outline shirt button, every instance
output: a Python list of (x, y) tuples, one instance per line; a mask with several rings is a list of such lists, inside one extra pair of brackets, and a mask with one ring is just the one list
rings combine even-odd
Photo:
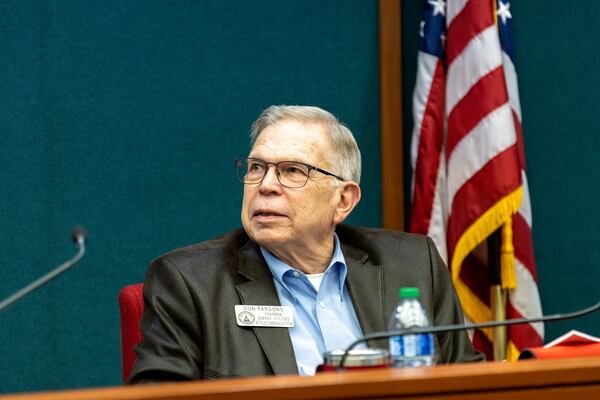
[(326, 305), (324, 301), (320, 301), (319, 304), (320, 308), (323, 309), (327, 306)]
[(293, 271), (294, 278), (295, 277), (299, 277), (300, 275), (301, 274), (297, 271)]

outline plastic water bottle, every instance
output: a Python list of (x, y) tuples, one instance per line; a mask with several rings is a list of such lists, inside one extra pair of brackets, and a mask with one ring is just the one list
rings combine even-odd
[[(435, 365), (435, 356), (433, 334), (408, 334), (401, 336), (394, 336), (389, 339), (390, 354), (393, 367), (399, 368), (406, 367), (413, 367), (430, 366)], [(393, 312), (390, 319), (389, 330), (409, 330), (416, 327), (426, 327), (430, 326), (428, 318), (419, 300), (420, 292), (419, 288), (401, 288), (399, 291), (400, 300)]]

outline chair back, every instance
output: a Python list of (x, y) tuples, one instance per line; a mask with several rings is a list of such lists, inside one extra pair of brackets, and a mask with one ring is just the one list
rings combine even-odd
[(120, 323), (121, 333), (122, 365), (122, 374), (123, 382), (125, 382), (130, 374), (134, 363), (136, 359), (135, 348), (143, 338), (140, 326), (141, 317), (144, 307), (143, 297), (142, 293), (143, 287), (143, 283), (139, 283), (126, 286), (120, 290), (118, 297), (120, 311), (121, 325)]

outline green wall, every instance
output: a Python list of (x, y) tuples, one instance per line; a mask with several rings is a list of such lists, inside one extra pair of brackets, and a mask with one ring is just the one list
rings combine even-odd
[[(550, 314), (570, 311), (599, 301), (600, 267), (600, 251), (598, 232), (600, 217), (597, 213), (597, 199), (600, 195), (600, 178), (599, 157), (600, 145), (598, 116), (600, 108), (600, 42), (598, 38), (600, 3), (589, 0), (568, 3), (556, 0), (543, 1), (511, 1), (517, 70), (519, 83), (528, 178), (533, 212), (533, 234), (538, 276), (538, 284), (544, 312)], [(421, 1), (406, 0), (402, 2), (403, 64), (403, 102), (405, 142), (406, 182), (410, 180), (408, 148), (412, 127), (411, 98), (415, 80), (419, 25), (421, 17)], [(578, 329), (600, 337), (600, 313), (582, 319), (546, 325), (546, 342), (572, 329)]]
[(0, 392), (8, 392), (113, 385), (119, 384), (121, 371), (117, 293), (124, 285), (142, 281), (149, 261), (169, 249), (208, 239), (239, 226), (241, 188), (234, 175), (232, 158), (246, 154), (250, 123), (270, 104), (314, 104), (330, 110), (351, 127), (364, 153), (364, 198), (350, 221), (356, 224), (380, 226), (379, 100), (377, 8), (375, 0), (302, 1), (228, 0), (177, 1), (121, 0), (83, 1), (0, 1), (0, 152), (1, 214), (0, 249), (3, 264), (0, 268), (0, 298), (7, 296), (75, 253), (68, 235), (73, 224), (83, 224), (90, 232), (88, 254), (76, 268), (0, 314)]

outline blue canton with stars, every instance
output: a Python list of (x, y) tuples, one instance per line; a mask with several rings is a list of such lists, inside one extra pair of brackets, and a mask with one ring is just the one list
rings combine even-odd
[(514, 65), (514, 52), (512, 40), (512, 16), (510, 12), (510, 2), (507, 0), (497, 0), (497, 14), (498, 28), (501, 46), (503, 50), (511, 59)]
[(444, 0), (425, 0), (423, 3), (424, 18), (420, 26), (420, 31), (421, 41), (420, 50), (437, 57), (441, 59), (445, 57), (446, 22), (445, 13), (446, 5)]

